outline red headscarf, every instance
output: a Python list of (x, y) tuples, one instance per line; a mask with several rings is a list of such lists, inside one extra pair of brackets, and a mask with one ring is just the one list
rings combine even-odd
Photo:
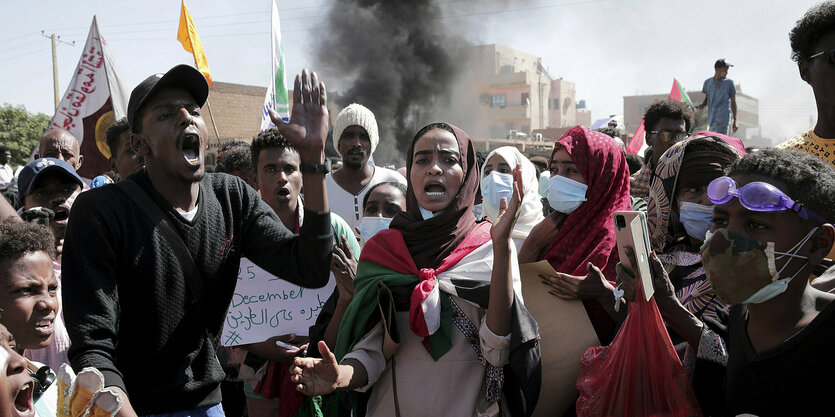
[[(403, 237), (417, 268), (437, 268), (441, 263), (461, 242), (478, 223), (472, 212), (475, 196), (479, 188), (479, 172), (473, 145), (468, 135), (457, 127), (443, 123), (429, 125), (421, 129), (413, 139), (409, 147), (407, 157), (407, 173), (408, 187), (406, 196), (407, 210), (399, 214), (392, 220), (390, 228), (401, 230)], [(427, 220), (423, 220), (410, 178), (415, 144), (426, 132), (434, 128), (451, 130), (458, 143), (462, 167), (465, 174), (462, 186), (454, 199), (442, 214)]]
[(569, 131), (556, 143), (550, 161), (558, 149), (565, 149), (588, 185), (587, 200), (571, 214), (567, 217), (552, 243), (543, 256), (557, 272), (583, 276), (587, 274), (587, 263), (590, 262), (602, 270), (609, 281), (615, 279), (615, 266), (618, 261), (615, 233), (612, 216), (615, 211), (631, 210), (631, 201), (629, 195), (629, 172), (624, 153), (609, 136), (577, 126)]

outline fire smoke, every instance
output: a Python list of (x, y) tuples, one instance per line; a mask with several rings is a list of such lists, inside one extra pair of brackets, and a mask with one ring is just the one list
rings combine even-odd
[(454, 63), (454, 50), (465, 42), (451, 33), (441, 19), (441, 8), (431, 0), (338, 0), (331, 9), (317, 46), (317, 68), (338, 85), (337, 105), (341, 108), (353, 102), (359, 103), (374, 111), (380, 131), (380, 141), (374, 156), (376, 164), (394, 163), (401, 167), (405, 162), (405, 152), (412, 137), (420, 127), (432, 121), (435, 108), (448, 102), (448, 94), (458, 68)]

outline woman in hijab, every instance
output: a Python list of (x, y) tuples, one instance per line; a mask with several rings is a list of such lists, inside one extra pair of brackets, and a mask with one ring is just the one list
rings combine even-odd
[(615, 329), (614, 291), (615, 267), (618, 262), (615, 233), (612, 217), (615, 211), (632, 210), (629, 195), (629, 173), (624, 153), (607, 135), (578, 126), (570, 130), (556, 143), (549, 162), (551, 175), (547, 198), (548, 203), (554, 211), (532, 230), (520, 251), (519, 259), (522, 263), (546, 259), (557, 272), (557, 276), (542, 275), (543, 282), (550, 287), (549, 292), (562, 299), (582, 299), (587, 312), (602, 344), (610, 343)]
[[(372, 391), (367, 404), (368, 416), (453, 415), (457, 416), (498, 415), (504, 407), (522, 412), (535, 406), (539, 388), (532, 373), (521, 378), (514, 358), (526, 358), (527, 372), (538, 368), (537, 326), (520, 301), (521, 288), (514, 245), (509, 240), (522, 200), (521, 171), (515, 168), (513, 197), (501, 204), (496, 223), (478, 222), (471, 211), (479, 184), (474, 148), (467, 134), (452, 125), (441, 123), (428, 125), (417, 133), (409, 148), (407, 158), (408, 177), (407, 212), (396, 215), (389, 229), (378, 232), (364, 247), (354, 282), (355, 295), (340, 325), (334, 356), (323, 341), (317, 346), (324, 359), (297, 358), (292, 379), (306, 395), (319, 395), (338, 390)], [(380, 312), (382, 295), (391, 290), (395, 312), (392, 317)], [(522, 386), (513, 391), (514, 381)], [(503, 378), (509, 371), (513, 377)]]
[(483, 213), (491, 221), (495, 221), (498, 216), (501, 197), (509, 199), (513, 190), (513, 177), (512, 172), (515, 166), (521, 166), (521, 170), (524, 193), (519, 215), (511, 234), (517, 250), (521, 249), (522, 244), (529, 234), (532, 228), (543, 220), (542, 205), (539, 195), (539, 181), (536, 168), (516, 147), (506, 146), (495, 149), (487, 155), (486, 161), (481, 170), (481, 192), (483, 199)]
[(667, 271), (678, 298), (685, 307), (698, 318), (707, 317), (717, 320), (717, 311), (727, 308), (718, 300), (705, 275), (699, 249), (712, 225), (713, 204), (707, 196), (707, 186), (713, 180), (724, 175), (724, 170), (740, 157), (737, 151), (719, 138), (710, 136), (695, 136), (690, 139), (675, 144), (663, 154), (656, 167), (649, 191), (647, 220), (652, 248), (656, 253)]

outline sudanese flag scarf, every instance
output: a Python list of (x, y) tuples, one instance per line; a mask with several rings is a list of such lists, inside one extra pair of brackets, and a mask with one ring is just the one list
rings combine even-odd
[[(585, 202), (566, 218), (562, 226), (541, 259), (547, 260), (557, 272), (580, 276), (586, 276), (589, 262), (601, 269), (608, 280), (615, 281), (615, 267), (618, 262), (615, 233), (612, 217), (615, 211), (631, 210), (631, 201), (629, 195), (629, 172), (624, 153), (608, 135), (578, 126), (570, 130), (556, 143), (551, 156), (552, 161), (557, 150), (565, 148), (588, 186)], [(582, 300), (602, 343), (606, 344), (613, 337), (614, 323), (596, 301)]]
[[(415, 144), (420, 137), (434, 127), (450, 131), (456, 137), (464, 173), (464, 180), (455, 198), (443, 212), (429, 219), (423, 219), (411, 180), (407, 190), (407, 211), (396, 216), (392, 221), (390, 228), (375, 235), (362, 251), (354, 283), (355, 295), (340, 325), (335, 352), (337, 359), (341, 360), (369, 329), (369, 320), (377, 321), (378, 317), (372, 317), (375, 310), (377, 290), (381, 281), (391, 288), (399, 311), (408, 308), (410, 315), (410, 329), (417, 335), (424, 338), (424, 345), (436, 361), (451, 348), (452, 310), (448, 294), (441, 294), (436, 275), (452, 267), (471, 251), (489, 241), (489, 223), (482, 223), (478, 233), (472, 233), (479, 225), (471, 211), (479, 181), (474, 148), (467, 134), (454, 126), (443, 124), (434, 124), (421, 129), (412, 141), (407, 153), (407, 178), (410, 178)], [(489, 293), (489, 275), (483, 285), (475, 285), (471, 296), (480, 298)], [(471, 233), (467, 245), (458, 250), (455, 257), (450, 257)], [(452, 292), (452, 287), (446, 287), (447, 293)], [(482, 301), (486, 308), (487, 296)]]
[[(381, 282), (393, 291), (397, 310), (409, 310), (409, 330), (422, 337), (424, 347), (436, 361), (451, 348), (453, 321), (450, 294), (484, 307), (488, 305), (493, 250), (482, 254), (485, 245), (490, 239), (490, 223), (477, 221), (471, 211), (479, 184), (479, 175), (474, 148), (467, 134), (456, 127), (445, 124), (434, 124), (421, 129), (412, 141), (407, 153), (407, 178), (410, 178), (415, 143), (426, 132), (436, 127), (449, 131), (456, 137), (465, 176), (458, 194), (443, 212), (424, 221), (410, 180), (407, 192), (407, 211), (394, 218), (389, 229), (380, 232), (367, 242), (363, 249), (354, 282), (354, 297), (341, 322), (334, 351), (340, 361), (353, 347), (380, 319), (376, 310), (378, 289)], [(508, 406), (517, 415), (526, 415), (536, 404), (540, 387), (540, 358), (538, 326), (517, 297), (512, 307), (513, 323), (511, 338), (511, 364), (505, 367), (503, 389)]]

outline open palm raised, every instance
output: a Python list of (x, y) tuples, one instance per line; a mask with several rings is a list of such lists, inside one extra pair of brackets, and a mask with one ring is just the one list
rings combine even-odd
[(327, 106), (327, 95), (324, 83), (319, 81), (316, 73), (304, 69), (301, 74), (296, 76), (294, 83), (292, 111), (289, 122), (284, 122), (274, 110), (269, 110), (270, 117), (280, 132), (293, 146), (305, 160), (305, 156), (316, 157), (323, 152), (328, 131), (329, 116)]

